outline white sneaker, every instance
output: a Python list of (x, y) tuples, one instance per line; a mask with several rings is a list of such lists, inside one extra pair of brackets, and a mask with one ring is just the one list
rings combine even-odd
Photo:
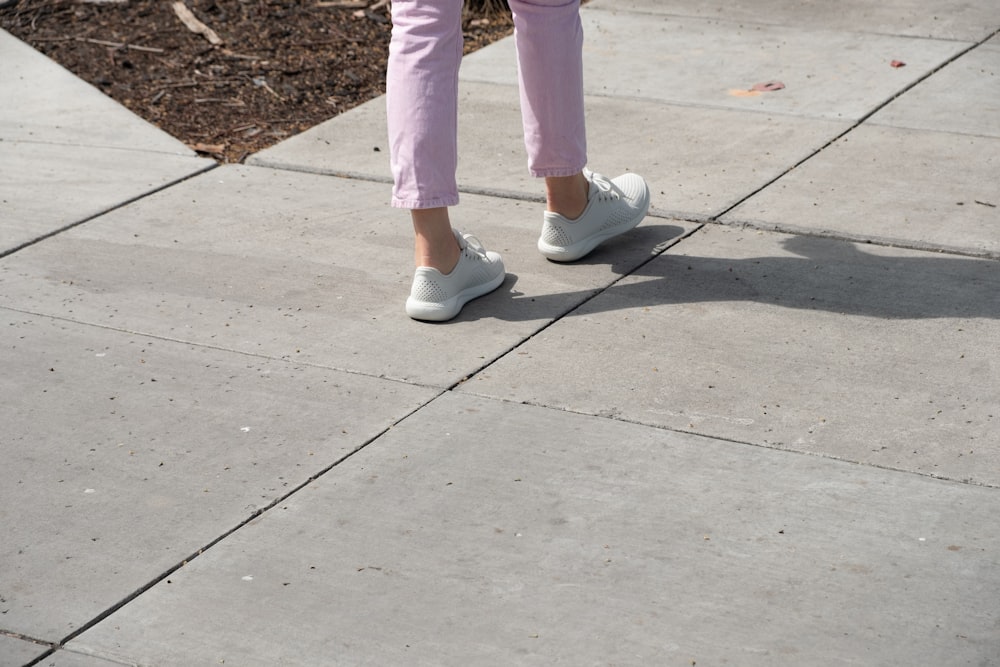
[(566, 262), (582, 258), (604, 241), (636, 227), (646, 215), (650, 201), (649, 189), (643, 178), (633, 173), (628, 173), (610, 180), (599, 174), (584, 169), (584, 175), (590, 183), (587, 208), (576, 220), (570, 220), (563, 216), (549, 211), (545, 211), (541, 235), (538, 241), (538, 248), (542, 255), (553, 261)]
[(455, 235), (461, 251), (458, 263), (452, 271), (446, 275), (431, 267), (420, 267), (416, 269), (410, 295), (406, 303), (406, 312), (412, 319), (432, 321), (445, 321), (454, 318), (468, 301), (491, 292), (501, 285), (505, 278), (505, 271), (502, 259), (498, 253), (485, 250), (479, 240), (468, 234), (462, 234), (456, 230)]

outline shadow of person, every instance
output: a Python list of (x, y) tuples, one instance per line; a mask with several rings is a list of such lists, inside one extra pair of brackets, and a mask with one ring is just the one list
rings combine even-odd
[[(1000, 261), (894, 249), (818, 237), (794, 236), (782, 240), (783, 255), (732, 258), (687, 255), (683, 252), (694, 244), (684, 239), (650, 261), (611, 264), (616, 275), (628, 276), (606, 287), (569, 292), (530, 295), (507, 292), (508, 303), (493, 304), (492, 316), (508, 320), (549, 319), (582, 312), (590, 313), (642, 307), (717, 302), (754, 302), (778, 307), (832, 312), (838, 314), (894, 319), (951, 318), (1000, 318)], [(610, 255), (596, 253), (582, 262), (600, 263), (610, 261)], [(665, 237), (652, 231), (646, 241)]]
[(584, 290), (543, 294), (522, 292), (516, 288), (521, 277), (509, 270), (504, 282), (495, 293), (469, 302), (457, 317), (456, 321), (474, 321), (487, 318), (495, 318), (507, 321), (517, 321), (552, 320), (565, 315), (587, 300), (603, 291), (609, 283), (635, 272), (642, 264), (651, 260), (666, 247), (685, 233), (685, 228), (678, 225), (647, 223), (633, 230), (626, 236), (611, 239), (581, 260), (563, 265), (538, 257), (537, 261), (555, 269), (572, 271), (576, 267), (600, 266), (609, 268), (614, 277), (605, 282)]

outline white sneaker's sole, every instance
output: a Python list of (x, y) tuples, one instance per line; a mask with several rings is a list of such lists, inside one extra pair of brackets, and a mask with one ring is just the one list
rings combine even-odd
[(453, 297), (442, 302), (429, 302), (416, 300), (411, 297), (406, 300), (406, 314), (413, 319), (424, 321), (447, 321), (457, 316), (468, 301), (490, 293), (499, 287), (505, 279), (506, 273), (502, 272), (497, 276), (486, 283), (470, 286)]

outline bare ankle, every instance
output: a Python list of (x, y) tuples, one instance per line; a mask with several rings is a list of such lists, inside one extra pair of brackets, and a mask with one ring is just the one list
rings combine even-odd
[(568, 219), (573, 220), (579, 217), (587, 207), (589, 193), (589, 183), (581, 171), (571, 176), (563, 177), (546, 177), (547, 203), (547, 210), (559, 214)]
[(434, 209), (414, 209), (411, 213), (415, 235), (414, 248), (414, 262), (416, 267), (428, 267), (436, 269), (444, 274), (451, 273), (458, 261), (460, 250), (451, 227), (447, 208), (436, 208)]

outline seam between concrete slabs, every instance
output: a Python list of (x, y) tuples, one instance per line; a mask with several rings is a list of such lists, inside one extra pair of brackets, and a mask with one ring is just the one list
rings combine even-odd
[[(593, 5), (584, 5), (584, 11), (597, 11), (615, 14), (625, 14), (673, 19), (693, 19), (715, 24), (728, 23), (733, 25), (768, 28), (802, 29), (802, 26), (747, 20), (734, 20), (725, 18), (670, 12), (665, 13), (639, 9), (621, 9), (604, 2)], [(945, 42), (968, 42), (968, 40), (949, 37), (937, 37), (926, 35), (910, 35), (897, 33), (851, 29), (844, 29), (812, 28), (816, 32), (839, 33), (847, 33), (870, 36), (888, 37)], [(985, 41), (1000, 33), (999, 29), (987, 37)]]
[(203, 175), (219, 167), (218, 163), (205, 165), (202, 169), (138, 195), (120, 203), (116, 204), (82, 219), (68, 224), (60, 228), (42, 235), (32, 240), (25, 242), (6, 251), (0, 250), (0, 260), (8, 256), (61, 234), (74, 228), (92, 221), (102, 216), (135, 203), (153, 195), (183, 183), (190, 179)]
[(993, 260), (1000, 260), (1000, 251), (980, 250), (888, 237), (812, 230), (784, 223), (765, 223), (747, 219), (735, 219), (726, 221), (708, 220), (705, 225), (787, 234), (797, 236), (868, 245), (879, 247), (928, 252), (976, 259)]
[(710, 222), (718, 222), (719, 219), (745, 202), (774, 184), (785, 176), (821, 153), (832, 145), (851, 133), (875, 114), (904, 94), (971, 51), (980, 47), (1000, 33), (999, 28), (985, 38), (963, 49), (924, 75), (913, 81), (881, 103), (876, 105), (849, 127), (809, 155), (797, 162), (777, 176), (721, 212), (710, 218)]
[[(126, 606), (153, 587), (239, 530), (275, 508), (379, 439), (393, 428), (422, 410), (445, 394), (452, 393), (455, 388), (517, 349), (527, 341), (576, 310), (581, 304), (577, 305), (545, 324), (534, 333), (483, 364), (477, 369), (445, 389), (439, 388), (437, 393), (359, 445), (267, 505), (254, 511), (250, 515), (209, 542), (90, 619), (54, 644), (48, 644), (53, 648), (24, 667), (31, 667), (52, 656), (69, 642), (92, 628)], [(321, 368), (326, 367), (220, 348), (128, 331), (105, 326), (7, 308), (2, 309), (58, 320), (146, 337), (239, 354), (245, 356)], [(651, 261), (671, 247), (697, 231), (699, 227), (658, 247), (656, 252), (636, 268), (640, 267)], [(589, 301), (630, 274), (618, 276), (614, 282), (591, 295), (584, 303)], [(378, 378), (412, 385), (416, 384), (386, 378)]]
[(666, 432), (698, 437), (711, 440), (789, 454), (811, 457), (837, 462), (842, 464), (915, 476), (965, 486), (992, 489), (1000, 489), (1000, 484), (963, 479), (866, 462), (822, 453), (758, 443), (717, 435), (653, 424), (614, 415), (600, 415), (532, 401), (520, 401), (466, 391), (465, 394), (479, 398), (517, 405), (523, 405), (600, 419), (605, 419)]

